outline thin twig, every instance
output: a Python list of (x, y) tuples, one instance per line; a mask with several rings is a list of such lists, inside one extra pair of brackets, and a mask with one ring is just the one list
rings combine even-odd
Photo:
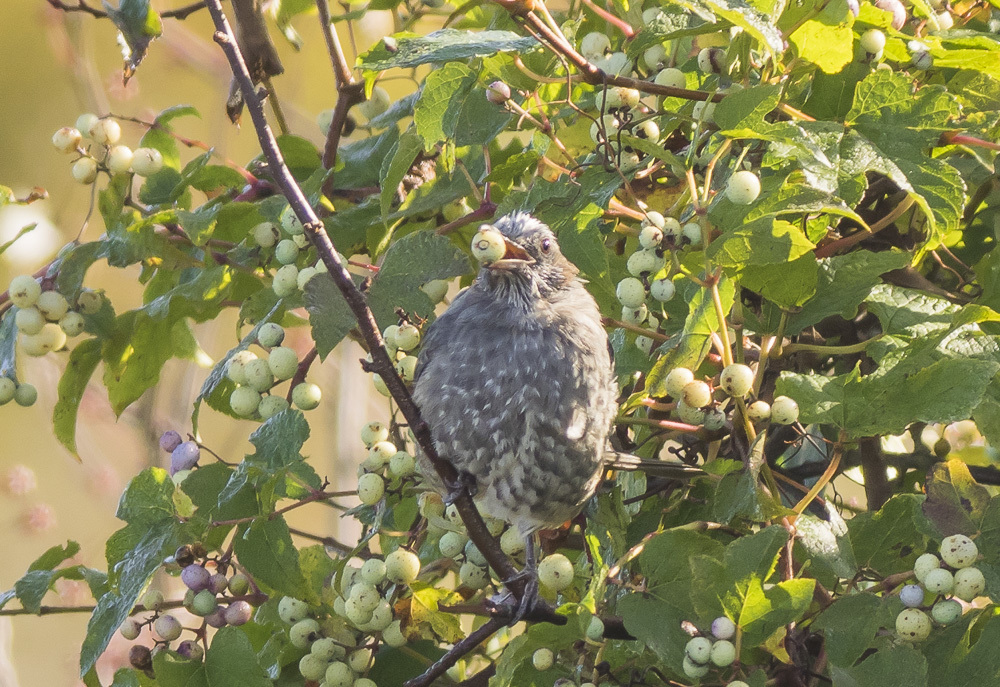
[(431, 684), (453, 666), (464, 656), (473, 650), (498, 630), (505, 626), (506, 621), (498, 618), (492, 618), (483, 625), (458, 642), (443, 656), (426, 670), (423, 674), (404, 683), (404, 687), (426, 687)]

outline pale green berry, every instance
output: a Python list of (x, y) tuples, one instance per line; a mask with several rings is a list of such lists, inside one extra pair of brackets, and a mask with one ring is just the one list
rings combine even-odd
[(325, 137), (329, 135), (329, 131), (332, 125), (334, 113), (334, 109), (327, 109), (322, 111), (317, 115), (316, 122), (319, 129), (323, 136)]
[(283, 230), (290, 235), (299, 235), (304, 233), (304, 227), (292, 208), (289, 206), (284, 209), (280, 216), (279, 221)]
[(736, 625), (732, 620), (725, 616), (721, 616), (712, 621), (711, 630), (713, 636), (721, 640), (729, 640), (736, 634)]
[(312, 653), (307, 653), (299, 660), (298, 667), (299, 672), (304, 679), (312, 681), (319, 681), (323, 679), (327, 670), (328, 662), (321, 657)]
[[(653, 141), (657, 141), (660, 136), (660, 130), (655, 121), (648, 119), (634, 127), (633, 132), (637, 138)], [(647, 240), (648, 246), (643, 241), (642, 235), (640, 233), (640, 245), (645, 248), (656, 247), (659, 245), (659, 240), (652, 244), (652, 237)]]
[(707, 664), (699, 664), (694, 662), (685, 654), (682, 665), (682, 669), (687, 676), (693, 679), (698, 679), (705, 676), (709, 671), (711, 667)]
[(389, 430), (382, 422), (374, 421), (366, 424), (361, 431), (361, 439), (365, 446), (369, 448), (379, 442), (388, 440), (389, 436)]
[(860, 40), (860, 44), (863, 50), (868, 54), (877, 55), (883, 51), (886, 44), (886, 37), (884, 33), (877, 29), (870, 29), (862, 34)]
[(746, 396), (752, 387), (754, 376), (753, 370), (748, 366), (743, 364), (735, 363), (724, 368), (720, 375), (720, 387), (729, 395), (736, 398), (742, 398)]
[(85, 321), (83, 317), (80, 313), (74, 311), (70, 311), (59, 320), (59, 326), (68, 337), (74, 337), (78, 336), (84, 331), (85, 325)]
[(712, 391), (708, 384), (699, 380), (694, 380), (684, 386), (681, 393), (681, 400), (687, 405), (694, 408), (703, 408), (711, 403), (712, 397)]
[(78, 182), (82, 184), (90, 184), (96, 179), (98, 170), (97, 162), (92, 157), (81, 157), (72, 164), (71, 169), (71, 176)]
[(612, 53), (597, 61), (596, 65), (606, 73), (616, 76), (628, 75), (631, 71), (633, 66), (631, 61), (624, 52), (619, 51)]
[(36, 335), (22, 335), (20, 342), (23, 352), (30, 356), (36, 357), (44, 355), (50, 352), (62, 349), (66, 345), (67, 336), (57, 324), (47, 322)]
[(603, 94), (598, 94), (597, 98), (598, 106), (602, 105), (602, 97), (605, 109), (620, 108), (626, 108), (630, 109), (638, 106), (641, 95), (638, 90), (626, 87), (616, 86), (612, 86), (603, 91)]
[(14, 399), (17, 388), (16, 382), (7, 376), (0, 376), (0, 405), (4, 405)]
[(487, 567), (487, 561), (485, 557), (475, 544), (471, 540), (466, 542), (464, 549), (464, 554), (466, 559), (476, 565), (482, 567)]
[(897, 635), (906, 640), (913, 641), (923, 641), (929, 636), (932, 628), (931, 622), (927, 615), (921, 610), (913, 608), (909, 608), (903, 610), (897, 617), (895, 625)]
[(318, 274), (318, 270), (314, 267), (308, 266), (300, 270), (297, 277), (297, 286), (299, 290), (305, 290), (307, 283)]
[(247, 350), (240, 350), (233, 354), (229, 359), (226, 366), (226, 376), (233, 382), (239, 385), (246, 384), (247, 380), (245, 372), (245, 368), (246, 364), (258, 358), (253, 352)]
[(395, 620), (382, 632), (382, 639), (389, 647), (398, 648), (404, 646), (407, 641), (401, 630), (401, 621)]
[(750, 687), (749, 684), (741, 680), (734, 680), (726, 684), (726, 687)]
[(352, 669), (345, 663), (338, 661), (329, 664), (325, 673), (323, 685), (326, 687), (352, 687), (355, 678)]
[(638, 335), (635, 340), (635, 346), (648, 357), (650, 355), (655, 344), (654, 339), (642, 335)]
[(382, 583), (386, 578), (386, 565), (383, 559), (377, 558), (372, 558), (364, 562), (361, 568), (359, 574), (362, 580), (372, 585), (377, 585)]
[(386, 575), (390, 582), (397, 584), (401, 584), (408, 585), (415, 581), (420, 571), (420, 561), (418, 556), (414, 552), (400, 548), (390, 553), (386, 558)]
[(541, 671), (547, 671), (554, 665), (554, 654), (551, 649), (542, 647), (536, 650), (533, 654), (532, 659), (532, 663), (536, 670)]
[(416, 470), (415, 457), (404, 451), (399, 451), (390, 458), (388, 466), (388, 473), (391, 477), (400, 479), (412, 476)]
[(299, 248), (292, 239), (281, 239), (275, 248), (275, 259), (283, 265), (287, 265), (295, 263), (298, 257), (299, 252)]
[(640, 280), (634, 277), (629, 277), (620, 281), (616, 288), (616, 294), (619, 301), (623, 306), (632, 309), (638, 308), (644, 303), (646, 294), (644, 285)]
[(703, 241), (703, 234), (701, 226), (695, 222), (688, 222), (681, 229), (682, 236), (694, 247), (700, 246)]
[(278, 297), (286, 297), (295, 293), (298, 289), (297, 281), (298, 275), (298, 268), (293, 264), (286, 264), (279, 268), (275, 273), (272, 282), (272, 288)]
[(603, 58), (605, 54), (611, 50), (611, 42), (609, 38), (606, 34), (599, 32), (591, 32), (583, 36), (580, 42), (580, 54), (591, 61)]
[(280, 345), (284, 339), (285, 333), (284, 328), (279, 324), (272, 322), (266, 322), (258, 329), (257, 336), (257, 341), (262, 347), (269, 348)]
[(53, 134), (52, 141), (53, 145), (59, 152), (66, 153), (70, 153), (77, 150), (82, 140), (82, 135), (80, 131), (73, 127), (62, 127)]
[(797, 422), (799, 414), (799, 409), (797, 403), (792, 399), (786, 396), (779, 396), (774, 399), (771, 405), (771, 421), (777, 424), (788, 425)]
[(684, 422), (691, 425), (700, 425), (705, 421), (706, 412), (701, 408), (691, 406), (687, 404), (682, 400), (679, 400), (676, 407), (676, 411), (679, 418)]
[(397, 372), (403, 381), (410, 384), (414, 379), (418, 358), (412, 355), (407, 355), (398, 361), (395, 366)]
[(370, 98), (357, 106), (357, 112), (367, 120), (370, 121), (387, 110), (391, 104), (391, 97), (387, 91), (381, 86), (375, 86), (372, 90)]
[(587, 638), (595, 642), (603, 640), (605, 629), (605, 624), (599, 617), (593, 616), (588, 625), (586, 632)]
[(215, 611), (218, 606), (215, 593), (207, 589), (204, 589), (196, 593), (190, 607), (192, 613), (201, 617), (207, 616)]
[(419, 287), (428, 297), (433, 304), (440, 303), (444, 299), (448, 292), (449, 284), (448, 280), (441, 279), (428, 282)]
[(386, 441), (381, 441), (369, 448), (368, 455), (363, 463), (363, 467), (367, 470), (372, 471), (377, 471), (382, 470), (397, 451), (396, 447), (393, 443)]
[(665, 239), (670, 241), (676, 243), (682, 231), (681, 226), (678, 220), (672, 217), (665, 217), (662, 227)]
[(131, 641), (137, 639), (141, 632), (141, 627), (138, 621), (131, 617), (125, 619), (119, 629), (121, 636), (127, 640)]
[(506, 251), (506, 244), (503, 235), (496, 229), (485, 224), (473, 237), (471, 247), (472, 253), (476, 260), (483, 264), (489, 264), (501, 259), (504, 255)]
[(680, 70), (672, 67), (668, 67), (658, 72), (654, 79), (654, 83), (663, 86), (681, 89), (686, 88), (686, 75)]
[(261, 394), (255, 390), (247, 386), (240, 386), (233, 391), (230, 397), (230, 406), (234, 413), (240, 417), (250, 417), (256, 413), (261, 401)]
[(318, 406), (321, 400), (322, 394), (320, 387), (315, 384), (309, 383), (302, 383), (295, 386), (292, 391), (292, 403), (298, 408), (304, 411), (312, 410)]
[(112, 175), (124, 173), (130, 170), (134, 155), (132, 150), (128, 146), (122, 145), (118, 145), (110, 148), (105, 162), (109, 171)]
[(978, 558), (978, 548), (974, 542), (967, 536), (961, 534), (957, 534), (945, 538), (942, 542), (940, 549), (940, 554), (943, 561), (950, 566), (957, 569), (965, 568), (973, 564)]
[(925, 575), (923, 583), (926, 590), (934, 594), (947, 595), (951, 593), (954, 587), (955, 580), (951, 572), (943, 568), (937, 568), (930, 571)]
[(309, 608), (306, 602), (293, 597), (285, 596), (280, 599), (278, 606), (278, 614), (282, 621), (292, 625), (306, 618)]
[[(345, 649), (339, 645), (335, 639), (331, 637), (323, 637), (315, 641), (310, 648), (310, 653), (320, 658), (324, 661), (324, 670), (325, 672), (326, 662), (344, 657), (346, 653)], [(342, 601), (341, 597), (336, 598)]]
[(488, 572), (485, 568), (478, 566), (470, 561), (466, 561), (460, 566), (459, 575), (460, 585), (472, 590), (477, 590), (482, 589), (489, 584), (489, 577)]
[(103, 118), (94, 123), (89, 130), (89, 137), (96, 143), (103, 145), (114, 145), (121, 138), (121, 127), (119, 123), (112, 118)]
[(753, 423), (768, 421), (771, 416), (771, 405), (761, 399), (750, 404), (747, 408), (747, 418)]
[(706, 430), (711, 431), (716, 431), (721, 429), (724, 427), (726, 419), (726, 414), (718, 407), (705, 409), (705, 414), (702, 422)]
[(735, 661), (736, 655), (735, 645), (731, 642), (727, 640), (719, 640), (712, 645), (710, 655), (710, 662), (719, 667), (726, 667), (730, 665)]
[(259, 246), (263, 248), (269, 248), (274, 246), (279, 236), (276, 226), (271, 222), (263, 222), (254, 226), (251, 232), (254, 242)]
[(675, 398), (680, 398), (686, 385), (694, 381), (694, 375), (692, 371), (686, 368), (675, 368), (668, 373), (665, 382), (665, 388), (668, 394)]
[(385, 484), (384, 480), (380, 475), (373, 473), (365, 473), (359, 478), (358, 485), (358, 496), (362, 503), (366, 505), (372, 505), (380, 501), (385, 492)]
[(157, 618), (153, 625), (154, 632), (162, 639), (166, 641), (173, 641), (179, 637), (183, 629), (181, 623), (173, 616), (169, 614), (163, 614)]
[(246, 363), (244, 367), (244, 372), (246, 379), (246, 385), (258, 392), (264, 392), (270, 389), (274, 383), (274, 379), (268, 361), (257, 358)]
[(711, 123), (714, 119), (714, 113), (716, 106), (715, 102), (699, 101), (694, 104), (692, 111), (692, 118), (697, 122)]
[(670, 300), (674, 297), (676, 289), (673, 281), (668, 278), (658, 279), (651, 282), (650, 287), (650, 293), (653, 298), (660, 302), (666, 302)]
[(18, 310), (15, 316), (15, 324), (19, 332), (28, 335), (33, 335), (40, 332), (45, 323), (45, 318), (38, 309), (33, 307)]
[(656, 71), (662, 68), (664, 63), (667, 59), (667, 51), (665, 46), (661, 44), (656, 44), (645, 50), (643, 54), (643, 61), (648, 69), (652, 71)]
[(396, 335), (399, 329), (399, 325), (393, 324), (385, 328), (382, 333), (383, 340), (386, 346), (391, 352), (395, 352), (398, 348), (396, 342)]
[(235, 573), (228, 581), (227, 588), (232, 595), (237, 596), (241, 596), (247, 593), (250, 588), (250, 581), (248, 577), (241, 573)]
[(552, 590), (558, 592), (571, 586), (574, 578), (573, 564), (564, 554), (555, 553), (545, 557), (538, 565), (538, 575), (539, 583)]
[(68, 312), (69, 306), (67, 299), (57, 291), (45, 291), (39, 295), (35, 305), (38, 310), (46, 320), (53, 322), (57, 322)]
[(697, 664), (705, 664), (710, 661), (711, 651), (713, 645), (712, 641), (705, 637), (694, 637), (685, 645), (685, 655), (693, 662)]
[(314, 641), (321, 637), (321, 629), (319, 623), (315, 620), (310, 618), (306, 618), (295, 623), (289, 630), (289, 639), (292, 645), (300, 649), (308, 649)]
[(371, 650), (362, 648), (363, 649), (357, 649), (348, 656), (348, 664), (355, 673), (365, 671), (368, 667), (370, 663), (372, 655)]
[(605, 141), (611, 141), (616, 139), (620, 124), (619, 120), (613, 114), (606, 114), (601, 117), (599, 121), (593, 122), (590, 129), (590, 137), (594, 144), (599, 144)]
[(295, 234), (291, 236), (291, 239), (301, 251), (307, 248), (310, 244), (309, 238), (304, 234)]
[(155, 611), (160, 609), (164, 603), (164, 595), (158, 590), (147, 590), (140, 598), (139, 604), (145, 609), (149, 611)]
[(625, 324), (639, 325), (645, 321), (649, 314), (647, 305), (645, 303), (641, 303), (639, 307), (635, 308), (623, 307), (621, 318)]
[(266, 420), (289, 408), (290, 404), (285, 397), (273, 394), (262, 397), (258, 406), (257, 410), (262, 420)]
[(86, 113), (79, 115), (75, 123), (75, 128), (85, 136), (89, 138), (91, 128), (99, 121), (99, 117), (92, 113)]
[(748, 205), (754, 202), (761, 192), (761, 186), (759, 178), (753, 172), (746, 170), (741, 170), (736, 172), (729, 178), (726, 188), (726, 195), (729, 200), (735, 204), (740, 205)]
[(628, 272), (636, 277), (657, 272), (663, 265), (663, 258), (657, 255), (655, 251), (642, 249), (633, 253), (628, 259), (626, 265)]
[(958, 570), (954, 576), (954, 595), (963, 601), (970, 602), (975, 598), (983, 594), (986, 588), (986, 581), (984, 575), (978, 568), (970, 566)]
[(31, 275), (20, 275), (13, 278), (9, 285), (8, 292), (11, 303), (15, 306), (22, 309), (30, 308), (36, 304), (42, 292), (40, 284)]
[(266, 364), (271, 375), (278, 380), (282, 380), (291, 379), (298, 370), (299, 360), (297, 353), (293, 349), (286, 347), (276, 346), (270, 350)]
[(387, 385), (380, 375), (373, 373), (372, 378), (373, 386), (380, 394), (386, 397), (391, 397), (391, 393)]
[(132, 169), (138, 175), (144, 177), (150, 176), (160, 171), (164, 164), (162, 155), (159, 150), (152, 148), (138, 148), (133, 152)]
[[(354, 601), (360, 609), (369, 614), (373, 611), (378, 604), (380, 595), (374, 584), (368, 583), (362, 579), (353, 584), (348, 595), (348, 601)], [(362, 578), (363, 572), (363, 567), (357, 577)]]
[(935, 622), (944, 625), (950, 624), (962, 616), (962, 605), (953, 599), (947, 599), (936, 602), (931, 610), (931, 616)]
[(16, 389), (14, 393), (13, 400), (19, 405), (23, 407), (30, 407), (37, 401), (38, 395), (37, 389), (32, 385), (28, 383), (21, 383)]
[(512, 527), (503, 532), (500, 538), (500, 542), (501, 550), (509, 556), (513, 556), (519, 554), (525, 550), (526, 544), (524, 536), (523, 537), (516, 527)]
[(408, 323), (401, 324), (395, 335), (395, 342), (398, 350), (405, 351), (413, 350), (420, 343), (420, 331), (415, 325)]

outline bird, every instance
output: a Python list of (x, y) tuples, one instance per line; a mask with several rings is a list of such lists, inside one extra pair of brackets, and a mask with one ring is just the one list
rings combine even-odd
[[(525, 571), (530, 577), (536, 564), (534, 534), (540, 530), (558, 527), (578, 514), (599, 485), (619, 396), (608, 339), (597, 304), (586, 288), (577, 268), (561, 252), (555, 235), (544, 223), (522, 211), (499, 218), (491, 227), (503, 237), (498, 259), (483, 263), (476, 278), (429, 327), (421, 347), (414, 376), (413, 396), (439, 455), (454, 464), (462, 486), (468, 486), (481, 513), (512, 524), (526, 539)], [(453, 485), (443, 485), (424, 455), (417, 455), (425, 480), (448, 500)], [(530, 610), (527, 592), (522, 596), (519, 617)], [(532, 591), (537, 595), (537, 576)]]

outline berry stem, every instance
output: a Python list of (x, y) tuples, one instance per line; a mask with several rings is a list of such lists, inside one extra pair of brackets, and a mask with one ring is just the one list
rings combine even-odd
[(636, 34), (635, 29), (626, 22), (595, 4), (592, 0), (583, 0), (583, 3), (596, 14), (623, 33), (627, 40), (631, 40)]

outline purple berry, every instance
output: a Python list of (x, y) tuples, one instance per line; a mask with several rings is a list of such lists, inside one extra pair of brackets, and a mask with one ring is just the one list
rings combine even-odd
[(161, 435), (159, 442), (162, 449), (167, 452), (172, 452), (182, 443), (183, 439), (179, 433), (173, 430), (168, 430)]
[(181, 572), (181, 578), (185, 585), (191, 590), (197, 592), (208, 588), (210, 582), (211, 574), (201, 565), (193, 564), (184, 568)]
[(204, 651), (200, 644), (195, 640), (185, 640), (178, 645), (176, 651), (183, 657), (190, 660), (199, 660), (204, 656)]
[(181, 443), (174, 448), (171, 454), (171, 459), (170, 474), (173, 475), (183, 470), (188, 470), (192, 468), (197, 464), (200, 457), (200, 449), (195, 442), (189, 441)]
[(253, 608), (246, 600), (238, 600), (231, 603), (225, 611), (225, 622), (234, 626), (239, 626), (248, 622), (252, 618)]
[(216, 594), (220, 594), (227, 590), (228, 583), (228, 579), (225, 574), (217, 573), (211, 576), (208, 587), (209, 590)]
[(208, 625), (215, 628), (222, 628), (227, 624), (226, 617), (226, 612), (224, 608), (218, 605), (215, 610), (204, 618)]

